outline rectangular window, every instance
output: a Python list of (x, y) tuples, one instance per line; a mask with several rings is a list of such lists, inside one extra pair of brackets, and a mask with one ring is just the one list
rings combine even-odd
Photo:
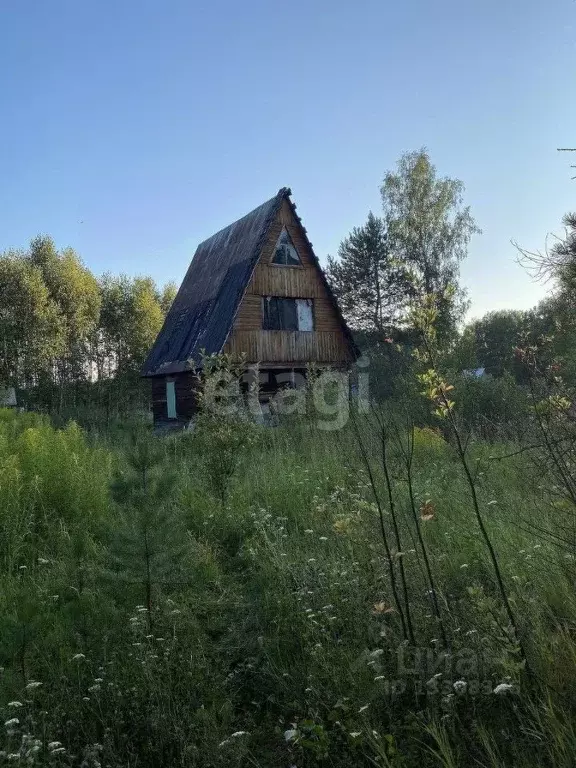
[(167, 416), (170, 419), (177, 419), (176, 405), (175, 384), (176, 382), (167, 380), (166, 383)]
[(313, 299), (297, 299), (281, 297), (263, 297), (263, 330), (313, 331)]

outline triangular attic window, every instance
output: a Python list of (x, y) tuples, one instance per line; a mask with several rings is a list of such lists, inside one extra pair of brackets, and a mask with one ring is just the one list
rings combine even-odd
[(292, 266), (301, 265), (301, 261), (291, 239), (289, 234), (285, 228), (284, 228), (281, 233), (277, 243), (272, 261), (272, 263), (280, 265), (287, 265)]

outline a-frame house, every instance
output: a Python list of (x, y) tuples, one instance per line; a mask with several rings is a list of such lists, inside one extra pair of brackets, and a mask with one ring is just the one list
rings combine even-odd
[(170, 311), (142, 369), (142, 375), (152, 380), (152, 404), (155, 423), (189, 421), (196, 409), (195, 387), (198, 380), (193, 371), (201, 365), (202, 354), (225, 353), (244, 357), (249, 364), (259, 364), (266, 393), (274, 392), (278, 379), (285, 383), (287, 371), (304, 373), (309, 365), (347, 368), (358, 356), (358, 352), (291, 199), (289, 188), (282, 188), (276, 196), (199, 245)]

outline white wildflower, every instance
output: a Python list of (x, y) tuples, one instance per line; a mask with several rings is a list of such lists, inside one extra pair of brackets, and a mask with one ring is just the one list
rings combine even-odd
[(358, 712), (361, 713), (365, 711), (369, 708), (369, 704), (366, 704), (359, 708)]
[(36, 681), (30, 681), (25, 687), (26, 690), (32, 690), (42, 686), (42, 682)]
[(320, 536), (319, 539), (321, 541), (326, 541), (329, 539), (325, 536)]
[(352, 738), (356, 738), (360, 736), (362, 732), (351, 732), (350, 735)]
[(458, 680), (453, 683), (453, 687), (456, 692), (457, 693), (461, 693), (465, 691), (468, 685), (466, 681), (464, 680)]
[(247, 735), (249, 735), (249, 732), (245, 731), (238, 731), (231, 734), (231, 738), (238, 738)]
[(8, 720), (4, 722), (4, 724), (6, 728), (12, 728), (18, 726), (20, 722), (18, 718), (12, 718)]
[(293, 741), (298, 735), (298, 730), (296, 729), (289, 729), (284, 732), (284, 737), (286, 741)]
[(513, 685), (508, 683), (501, 683), (495, 687), (493, 691), (495, 695), (500, 695), (509, 692), (513, 689)]
[(50, 562), (48, 559), (41, 557), (38, 558), (38, 563), (44, 565), (49, 563)]
[(377, 681), (384, 680), (385, 678), (385, 676), (383, 675), (379, 675), (374, 678), (375, 683)]
[(48, 750), (52, 751), (62, 746), (62, 743), (58, 741), (52, 741), (54, 742), (50, 742), (47, 746)]
[(23, 706), (22, 702), (18, 701), (15, 700), (8, 703), (7, 707), (19, 708)]
[(72, 661), (78, 661), (86, 658), (84, 653), (77, 653), (72, 657)]

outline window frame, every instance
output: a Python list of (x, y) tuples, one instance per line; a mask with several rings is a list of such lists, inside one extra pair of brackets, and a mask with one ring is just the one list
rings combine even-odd
[(174, 379), (166, 379), (165, 383), (166, 403), (166, 412), (168, 420), (174, 420), (178, 418), (177, 405), (177, 399)]
[[(304, 268), (301, 257), (296, 248), (286, 226), (283, 227), (277, 240), (269, 263), (272, 267), (293, 268), (297, 268), (301, 269)], [(280, 245), (290, 247), (293, 251), (298, 261), (297, 263), (285, 263), (274, 261)], [(285, 233), (289, 242), (287, 243), (280, 243), (281, 239)]]
[[(313, 298), (308, 298), (285, 296), (262, 295), (262, 331), (279, 331), (290, 332), (311, 333), (315, 331), (315, 303)], [(280, 302), (287, 301), (294, 303), (296, 328), (272, 327), (267, 326), (267, 319), (269, 323), (273, 315), (267, 307), (267, 302), (274, 301)], [(312, 328), (304, 329), (300, 328), (300, 323), (299, 302), (304, 302), (309, 309)], [(278, 313), (279, 321), (280, 326), (282, 318)]]

